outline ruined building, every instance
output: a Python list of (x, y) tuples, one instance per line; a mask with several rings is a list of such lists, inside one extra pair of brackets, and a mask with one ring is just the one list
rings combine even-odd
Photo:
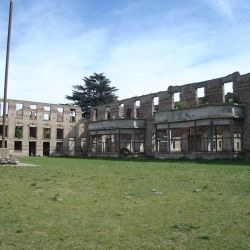
[(81, 109), (79, 107), (64, 105), (55, 105), (22, 101), (8, 100), (7, 139), (7, 144), (12, 155), (78, 155), (118, 157), (120, 152), (125, 149), (135, 156), (142, 155), (153, 156), (157, 158), (203, 158), (207, 159), (224, 158), (250, 158), (250, 74), (242, 75), (236, 72), (225, 77), (206, 81), (178, 86), (171, 86), (165, 91), (131, 98), (95, 107), (91, 111), (91, 119), (82, 119)]

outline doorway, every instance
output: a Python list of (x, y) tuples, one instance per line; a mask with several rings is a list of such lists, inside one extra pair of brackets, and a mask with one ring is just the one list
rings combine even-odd
[(36, 142), (29, 142), (29, 156), (36, 156)]
[(43, 142), (43, 156), (50, 156), (50, 142)]

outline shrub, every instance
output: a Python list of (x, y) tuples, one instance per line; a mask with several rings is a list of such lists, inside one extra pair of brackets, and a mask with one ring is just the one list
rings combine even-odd
[(120, 157), (123, 157), (124, 158), (129, 156), (130, 155), (130, 151), (126, 148), (121, 148), (119, 152)]

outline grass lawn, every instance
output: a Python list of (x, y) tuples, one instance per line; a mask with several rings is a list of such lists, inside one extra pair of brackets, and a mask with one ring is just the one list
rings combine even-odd
[(92, 159), (48, 158), (23, 158), (23, 162), (37, 164), (41, 166), (21, 168), (0, 166), (0, 249), (104, 249), (238, 249), (250, 249), (250, 164), (243, 162), (226, 163), (216, 162), (160, 161), (146, 160), (131, 161)]

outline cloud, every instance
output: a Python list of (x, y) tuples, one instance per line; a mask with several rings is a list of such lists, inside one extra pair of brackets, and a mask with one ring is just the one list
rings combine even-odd
[[(199, 81), (222, 76), (237, 71), (247, 73), (250, 66), (249, 60), (250, 54), (248, 49), (249, 45), (250, 20), (246, 6), (241, 11), (240, 19), (237, 15), (239, 8), (230, 1), (210, 1), (210, 6), (223, 15), (233, 14), (237, 17), (229, 25), (227, 20), (222, 20), (213, 15), (201, 4), (191, 5), (197, 0), (181, 1), (171, 2), (160, 0), (154, 1), (148, 0), (145, 6), (141, 0), (135, 3), (128, 1), (118, 7), (112, 7), (104, 13), (98, 7), (87, 1), (83, 5), (81, 0), (71, 1), (29, 1), (17, 0), (14, 11), (12, 45), (10, 66), (9, 93), (9, 98), (32, 100), (56, 103), (66, 103), (64, 96), (72, 93), (72, 85), (81, 83), (82, 78), (96, 72), (103, 72), (119, 90), (119, 96), (122, 98), (164, 90), (170, 85)], [(0, 43), (0, 81), (3, 82), (4, 71), (5, 41)], [(95, 11), (88, 16), (92, 7)], [(0, 2), (0, 18), (2, 16)]]

